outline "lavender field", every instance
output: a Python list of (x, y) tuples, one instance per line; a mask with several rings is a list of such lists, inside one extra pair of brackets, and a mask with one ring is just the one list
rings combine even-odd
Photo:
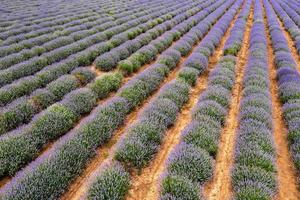
[(88, 0), (34, 0), (14, 1), (2, 0), (0, 4), (0, 200), (226, 200), (300, 200), (300, 0)]

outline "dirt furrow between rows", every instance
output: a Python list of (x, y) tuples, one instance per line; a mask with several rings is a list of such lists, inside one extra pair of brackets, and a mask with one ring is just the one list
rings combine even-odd
[[(181, 59), (177, 66), (175, 70), (173, 70), (163, 82), (160, 86), (158, 90), (149, 97), (143, 103), (127, 116), (125, 120), (124, 125), (120, 127), (109, 141), (104, 145), (100, 147), (96, 150), (96, 155), (87, 166), (81, 176), (76, 179), (70, 187), (68, 191), (61, 197), (61, 200), (70, 200), (68, 199), (76, 200), (81, 198), (87, 192), (89, 181), (93, 176), (91, 175), (96, 172), (99, 166), (107, 162), (112, 159), (117, 146), (119, 141), (120, 141), (121, 137), (125, 137), (125, 133), (128, 128), (136, 121), (139, 113), (151, 100), (157, 96), (159, 89), (172, 80), (176, 77), (181, 65), (185, 60), (188, 56)], [(151, 64), (147, 64), (148, 67)]]
[[(41, 153), (40, 151), (39, 156), (43, 155), (45, 153), (50, 149), (51, 149), (54, 144), (55, 144), (56, 140), (55, 141), (51, 141), (41, 149)], [(94, 65), (90, 65), (92, 66), (88, 66), (96, 75), (95, 79), (100, 76), (108, 72), (99, 71)], [(9, 182), (13, 178), (9, 176), (5, 176), (0, 179), (0, 188), (1, 188)], [(78, 128), (78, 126), (83, 119), (87, 116), (88, 116), (88, 114), (84, 116), (77, 122), (77, 125), (73, 128)], [(105, 99), (97, 101), (97, 105), (98, 105), (105, 101), (107, 99)], [(111, 94), (106, 98), (110, 98), (112, 96)], [(125, 77), (127, 78), (126, 80), (131, 78), (131, 76), (129, 77)], [(142, 71), (145, 68), (141, 68)]]
[(299, 73), (300, 71), (300, 57), (297, 51), (297, 50), (294, 45), (295, 44), (291, 36), (286, 30), (283, 23), (277, 15), (277, 18), (280, 25), (281, 30), (283, 33), (283, 34), (287, 41), (288, 46), (297, 65), (297, 67), (296, 67)]
[[(137, 71), (129, 75), (124, 77), (122, 81), (121, 87), (124, 85), (135, 76), (149, 67), (157, 60), (161, 54), (159, 54), (155, 60), (150, 62), (151, 63), (146, 64), (138, 69)], [(118, 69), (108, 72), (100, 71), (102, 70), (97, 69), (95, 65), (89, 65), (91, 66), (86, 66), (88, 67), (93, 71), (96, 73), (96, 78), (101, 76), (107, 73), (113, 73), (118, 71)], [(41, 156), (49, 151), (59, 138), (58, 138), (55, 140), (50, 142), (42, 148), (40, 153), (39, 153), (38, 157)], [(83, 115), (73, 127), (73, 129), (77, 129), (80, 127), (87, 117), (93, 113), (95, 109), (93, 109), (90, 113)], [(98, 107), (97, 106), (102, 104), (110, 100), (114, 95), (115, 97), (116, 92), (111, 92), (108, 96), (103, 99), (97, 101), (97, 103), (94, 108)], [(7, 176), (0, 178), (0, 188), (4, 187), (12, 178), (13, 177)], [(174, 41), (172, 45), (175, 43)]]
[(231, 103), (225, 125), (221, 133), (219, 144), (219, 148), (218, 153), (216, 157), (216, 162), (215, 166), (214, 173), (212, 180), (207, 183), (204, 188), (204, 193), (208, 200), (224, 200), (229, 199), (232, 195), (231, 174), (231, 170), (234, 160), (234, 151), (236, 135), (236, 131), (238, 126), (238, 120), (239, 106), (242, 95), (242, 85), (244, 73), (244, 69), (247, 62), (247, 58), (249, 45), (250, 33), (253, 21), (253, 8), (251, 8), (244, 35), (242, 48), (237, 56), (236, 80), (232, 92), (232, 96)]
[(275, 199), (278, 200), (297, 200), (300, 196), (299, 191), (297, 191), (297, 182), (296, 173), (289, 150), (288, 140), (287, 138), (288, 132), (283, 118), (283, 114), (281, 109), (282, 105), (279, 98), (279, 92), (277, 80), (276, 75), (276, 69), (274, 61), (274, 53), (272, 49), (271, 41), (268, 28), (267, 29), (266, 14), (264, 18), (265, 27), (267, 35), (267, 39), (268, 45), (267, 44), (268, 52), (268, 63), (270, 78), (270, 89), (272, 104), (272, 112), (273, 124), (274, 128), (273, 130), (275, 147), (276, 151), (276, 162), (278, 181), (278, 193)]
[(148, 167), (144, 168), (141, 172), (134, 172), (132, 175), (132, 187), (129, 191), (128, 195), (126, 196), (126, 200), (153, 200), (159, 198), (159, 184), (160, 178), (162, 174), (165, 169), (165, 164), (166, 160), (173, 149), (179, 143), (180, 139), (180, 135), (183, 130), (188, 123), (192, 121), (192, 109), (196, 104), (200, 94), (206, 89), (208, 81), (209, 73), (215, 66), (223, 54), (223, 50), (225, 43), (229, 36), (232, 28), (235, 22), (240, 11), (239, 10), (222, 39), (220, 44), (212, 56), (210, 57), (207, 71), (198, 79), (196, 85), (192, 89), (187, 103), (182, 109), (174, 125), (166, 132), (166, 136), (161, 145), (155, 157), (151, 162)]

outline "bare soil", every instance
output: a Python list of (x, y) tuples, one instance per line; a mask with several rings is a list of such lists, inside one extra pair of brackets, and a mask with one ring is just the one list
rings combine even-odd
[(0, 183), (0, 188), (7, 184), (11, 179), (12, 178), (8, 176), (4, 176), (6, 177), (1, 178)]
[(295, 45), (295, 44), (292, 38), (289, 33), (288, 33), (284, 27), (284, 26), (281, 20), (277, 17), (278, 21), (280, 25), (281, 30), (283, 33), (287, 41), (288, 46), (293, 56), (295, 61), (296, 61), (297, 65), (298, 72), (300, 72), (300, 57), (297, 51), (297, 50), (294, 45)]
[[(97, 149), (96, 155), (87, 166), (82, 175), (77, 178), (72, 184), (69, 188), (69, 190), (59, 199), (63, 200), (67, 200), (71, 199), (74, 200), (78, 200), (85, 196), (89, 186), (90, 181), (93, 177), (93, 175), (103, 164), (108, 162), (113, 159), (114, 153), (118, 144), (121, 140), (121, 138), (126, 136), (126, 131), (137, 119), (138, 115), (143, 108), (147, 106), (150, 101), (158, 95), (159, 88), (154, 94), (147, 98), (147, 100), (127, 116), (123, 126), (120, 127), (113, 136), (108, 142)], [(178, 65), (167, 77), (160, 86), (160, 88), (168, 82), (169, 82), (175, 78), (177, 73), (179, 69)], [(147, 64), (142, 67), (140, 71), (151, 65)]]
[(247, 62), (247, 59), (249, 44), (250, 33), (253, 21), (253, 8), (251, 8), (246, 27), (244, 35), (242, 48), (237, 56), (237, 60), (236, 79), (234, 86), (232, 90), (232, 96), (231, 103), (225, 125), (221, 133), (221, 137), (220, 137), (218, 154), (217, 154), (214, 172), (213, 179), (205, 184), (204, 191), (204, 195), (210, 200), (221, 200), (230, 199), (232, 195), (231, 174), (231, 170), (234, 160), (234, 152), (236, 136), (236, 132), (238, 125), (238, 115), (240, 107), (239, 105), (242, 97), (242, 84), (244, 73), (244, 69)]
[(188, 123), (190, 123), (192, 119), (191, 111), (196, 104), (200, 94), (206, 89), (209, 75), (209, 73), (215, 66), (223, 54), (223, 50), (225, 43), (229, 36), (230, 32), (237, 17), (236, 15), (225, 35), (222, 39), (220, 45), (210, 59), (208, 68), (205, 72), (197, 81), (196, 85), (192, 89), (187, 103), (182, 109), (174, 125), (166, 132), (166, 136), (163, 141), (155, 157), (146, 168), (145, 168), (140, 172), (134, 172), (132, 175), (132, 187), (129, 191), (128, 195), (126, 196), (126, 200), (153, 200), (159, 198), (159, 190), (160, 178), (161, 174), (165, 171), (165, 163), (167, 159), (171, 152), (174, 148), (180, 141), (180, 137), (181, 133)]
[[(284, 122), (282, 111), (282, 105), (279, 99), (279, 92), (278, 85), (276, 77), (276, 69), (274, 61), (274, 53), (272, 48), (271, 41), (268, 28), (267, 27), (266, 14), (265, 16), (264, 21), (267, 35), (268, 47), (268, 63), (270, 79), (271, 81), (270, 88), (271, 95), (273, 112), (272, 113), (274, 131), (273, 129), (275, 147), (276, 149), (276, 163), (278, 179), (278, 193), (275, 199), (278, 200), (296, 200), (300, 199), (300, 194), (297, 188), (297, 180), (296, 171), (294, 166), (292, 160), (289, 150), (289, 146), (287, 136), (288, 131), (286, 126)], [(287, 34), (284, 35), (288, 36)]]
[(180, 140), (180, 133), (184, 128), (191, 120), (191, 115), (190, 110), (196, 105), (199, 94), (206, 88), (206, 84), (208, 75), (207, 71), (204, 76), (201, 77), (197, 83), (196, 87), (192, 89), (188, 103), (183, 107), (180, 115), (177, 119), (175, 125), (168, 130), (166, 134), (167, 136), (163, 142), (155, 158), (148, 167), (145, 168), (139, 173), (135, 171), (132, 175), (132, 187), (129, 192), (126, 199), (158, 199), (159, 194), (158, 190), (159, 178), (165, 167), (164, 163), (171, 151)]
[(98, 69), (97, 69), (95, 64), (92, 64), (90, 67), (91, 71), (92, 71), (97, 75), (95, 76), (99, 76), (103, 74), (104, 73), (106, 73), (102, 71)]

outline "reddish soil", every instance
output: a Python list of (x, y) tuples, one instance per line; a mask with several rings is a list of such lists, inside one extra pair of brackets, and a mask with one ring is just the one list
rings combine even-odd
[[(289, 146), (287, 138), (287, 128), (284, 122), (282, 111), (282, 105), (279, 99), (279, 92), (278, 85), (276, 77), (276, 68), (274, 62), (274, 53), (272, 49), (271, 41), (269, 33), (267, 26), (266, 15), (264, 20), (266, 29), (268, 44), (268, 64), (271, 83), (271, 90), (270, 88), (271, 95), (273, 112), (272, 112), (274, 131), (273, 129), (275, 148), (276, 146), (276, 163), (278, 179), (278, 193), (275, 199), (278, 200), (295, 200), (300, 199), (300, 194), (297, 188), (297, 180), (296, 171), (294, 166), (292, 160), (289, 150)], [(284, 35), (288, 36), (287, 34)]]
[(210, 200), (217, 200), (230, 199), (232, 195), (231, 176), (231, 168), (233, 164), (234, 160), (234, 151), (236, 135), (236, 130), (238, 126), (238, 119), (239, 105), (242, 95), (242, 85), (244, 70), (244, 66), (246, 65), (249, 45), (250, 31), (252, 26), (253, 20), (253, 8), (251, 8), (250, 14), (247, 23), (243, 41), (244, 41), (241, 49), (237, 57), (236, 81), (232, 91), (232, 96), (231, 103), (225, 125), (221, 133), (221, 137), (220, 137), (218, 154), (217, 154), (214, 172), (213, 179), (205, 184), (204, 191), (205, 196)]

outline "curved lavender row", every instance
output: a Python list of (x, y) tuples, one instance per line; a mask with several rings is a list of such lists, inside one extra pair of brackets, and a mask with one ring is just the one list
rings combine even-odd
[[(59, 34), (65, 37), (56, 37), (56, 39), (48, 41), (48, 42), (41, 44), (37, 47), (29, 50), (26, 49), (22, 51), (17, 53), (11, 54), (0, 59), (0, 69), (6, 69), (16, 64), (37, 56), (42, 56), (48, 52), (52, 51), (60, 47), (65, 46), (72, 43), (77, 41), (85, 37), (87, 37), (96, 33), (101, 32), (117, 24), (118, 23), (112, 23), (111, 18), (113, 17), (107, 17), (107, 19), (101, 18), (94, 22), (95, 23), (90, 22), (83, 25), (78, 26), (80, 31), (77, 30), (76, 27), (72, 27), (75, 32), (74, 33), (64, 30), (65, 34)], [(132, 10), (129, 14), (132, 17), (127, 20), (135, 18), (133, 14), (140, 9), (137, 8)], [(35, 46), (36, 43), (31, 41), (29, 45)], [(172, 18), (173, 16), (179, 13), (173, 13)], [(182, 10), (182, 8), (178, 11)], [(105, 27), (104, 25), (105, 22)]]
[(237, 132), (237, 138), (235, 152), (235, 163), (232, 172), (232, 182), (235, 199), (272, 199), (277, 191), (277, 184), (275, 158), (276, 158), (273, 137), (272, 106), (270, 90), (270, 84), (268, 68), (267, 42), (262, 12), (262, 7), (259, 0), (255, 0), (254, 9), (254, 21), (250, 35), (250, 44), (248, 58), (248, 62), (245, 69), (243, 83), (242, 97), (240, 105), (239, 118), (239, 124)]
[[(69, 133), (61, 138), (50, 151), (44, 154), (24, 169), (25, 173), (23, 172), (18, 173), (11, 183), (10, 183), (2, 189), (0, 196), (5, 199), (38, 199), (52, 195), (57, 196), (62, 193), (74, 178), (80, 174), (90, 157), (94, 155), (94, 149), (106, 142), (112, 135), (117, 128), (124, 120), (128, 113), (155, 90), (164, 79), (169, 70), (173, 69), (175, 64), (179, 62), (180, 53), (173, 50), (165, 53), (172, 56), (170, 58), (172, 64), (167, 65), (161, 64), (156, 64), (141, 73), (125, 85), (120, 91), (117, 97), (112, 98), (112, 100), (100, 106), (85, 120), (79, 126), (79, 128), (74, 129)], [(54, 184), (46, 184), (42, 187), (33, 186), (44, 181), (56, 183)], [(45, 175), (41, 170), (47, 168), (49, 177), (43, 177)], [(32, 173), (29, 172), (33, 166)], [(27, 184), (29, 180), (31, 183)]]
[(270, 4), (265, 0), (264, 3), (268, 19), (268, 25), (270, 32), (272, 44), (275, 54), (275, 62), (277, 69), (277, 75), (279, 87), (280, 94), (280, 99), (283, 105), (283, 112), (284, 118), (288, 128), (288, 136), (290, 145), (290, 149), (293, 160), (298, 171), (300, 170), (300, 135), (299, 122), (300, 98), (300, 77), (299, 73), (296, 68), (296, 63), (290, 51), (285, 38), (280, 28), (280, 24), (278, 23), (276, 15)]
[(234, 55), (236, 56), (242, 46), (243, 34), (245, 32), (246, 26), (247, 18), (249, 15), (250, 10), (251, 2), (248, 1), (245, 6), (248, 8), (245, 8), (239, 16), (231, 31), (230, 36), (226, 42), (225, 44), (224, 51), (224, 55)]
[[(6, 109), (6, 112), (2, 112), (2, 113), (0, 116), (10, 115), (12, 113), (21, 113), (21, 109), (22, 110), (26, 109), (26, 112), (23, 114), (19, 116), (20, 120), (19, 119), (20, 123), (24, 121), (26, 118), (26, 120), (31, 118), (32, 114), (36, 113), (34, 112), (35, 108), (33, 104), (31, 107), (31, 110), (29, 105), (30, 105), (34, 102), (31, 102), (32, 96), (34, 97), (37, 95), (33, 94), (35, 95), (31, 95), (29, 99), (27, 98), (25, 102), (23, 101), (25, 97), (21, 98), (22, 100), (15, 100), (19, 103), (12, 102), (9, 106), (8, 104), (8, 109)], [(170, 33), (167, 37), (162, 38), (161, 41), (164, 42), (167, 40), (166, 42), (175, 40), (178, 37), (175, 35)], [(182, 29), (183, 24), (177, 28), (175, 27), (173, 31), (172, 32), (176, 31), (178, 28)], [(12, 126), (16, 126), (18, 123), (13, 121), (8, 123), (13, 123)], [(185, 33), (180, 33), (180, 29), (176, 32), (181, 35)], [(3, 130), (1, 131), (0, 132), (7, 130), (5, 126), (3, 126)], [(41, 89), (38, 89), (35, 93), (40, 93)], [(188, 27), (188, 23), (186, 22), (182, 22), (186, 24), (184, 26)], [(195, 17), (192, 19), (196, 19), (196, 15)], [(0, 119), (0, 123), (1, 123), (1, 117)], [(57, 81), (53, 81), (54, 83)], [(14, 89), (14, 93), (16, 92)], [(4, 119), (6, 118), (2, 119), (2, 120), (6, 120)], [(57, 73), (57, 71), (54, 72)], [(2, 122), (5, 123), (7, 122)]]
[[(200, 21), (224, 2), (206, 2), (198, 7), (194, 8), (193, 13), (191, 10), (191, 14), (197, 12), (195, 15), (185, 20), (188, 21), (186, 25), (179, 24), (169, 31), (165, 33), (160, 37), (156, 39), (151, 41), (148, 45), (141, 48), (131, 55), (122, 58), (120, 55), (121, 53), (117, 47), (111, 51), (101, 55), (95, 61), (96, 67), (102, 70), (110, 70), (116, 67), (120, 63), (124, 64), (118, 67), (118, 68), (128, 74), (132, 73), (145, 64), (151, 62), (156, 56), (158, 54), (171, 45), (173, 41), (179, 39), (180, 35), (178, 30), (184, 30), (187, 32)], [(165, 38), (169, 38), (165, 43), (162, 41), (167, 39)], [(202, 11), (205, 7), (208, 11)], [(173, 37), (174, 33), (178, 37)], [(124, 61), (120, 61), (124, 59)], [(212, 6), (209, 5), (212, 4)]]
[(270, 1), (273, 6), (274, 9), (278, 15), (278, 16), (282, 21), (286, 30), (287, 30), (293, 39), (294, 41), (294, 45), (296, 48), (299, 56), (300, 54), (300, 30), (299, 28), (289, 16), (281, 7), (276, 1), (270, 0), (272, 1)]
[(34, 92), (29, 96), (20, 98), (14, 101), (6, 107), (0, 110), (0, 135), (5, 133), (13, 129), (22, 124), (28, 123), (35, 114), (39, 112), (58, 101), (65, 95), (75, 89), (84, 86), (96, 77), (96, 73), (87, 68), (77, 68), (71, 72), (71, 75), (62, 75), (61, 77), (47, 85), (44, 89), (39, 89)]
[[(47, 71), (42, 71), (48, 64), (47, 59), (40, 57), (23, 62), (17, 65), (8, 69), (0, 71), (0, 75), (3, 79), (0, 81), (2, 86), (7, 83), (9, 83), (14, 79), (20, 78), (20, 77), (36, 73), (35, 75), (28, 76), (15, 81), (15, 82), (5, 86), (0, 89), (0, 105), (4, 105), (8, 103), (17, 97), (21, 96), (33, 90), (43, 86), (47, 80), (45, 77), (41, 77), (41, 73), (47, 73)], [(57, 49), (52, 52), (47, 58), (52, 60), (50, 63), (63, 59), (72, 60), (71, 64), (80, 65), (92, 62), (92, 61), (96, 56), (109, 50), (113, 48), (114, 46), (112, 42), (119, 42), (123, 43), (124, 38), (114, 37), (108, 41), (104, 41), (106, 37), (102, 32), (97, 35), (89, 37), (80, 41), (81, 46), (79, 46), (75, 43)], [(114, 36), (120, 36), (122, 35), (127, 37), (127, 31)], [(11, 92), (13, 88), (16, 91), (19, 89), (19, 92)], [(24, 87), (24, 85), (29, 85), (32, 87)], [(47, 66), (52, 70), (52, 65)], [(168, 19), (168, 14), (164, 16)], [(94, 45), (95, 41), (99, 44)], [(70, 50), (69, 46), (73, 46)], [(32, 66), (32, 62), (36, 63)], [(151, 27), (146, 26), (146, 29)], [(152, 26), (151, 23), (147, 25)], [(57, 65), (55, 62), (53, 65)], [(117, 46), (119, 45), (117, 44), (114, 45)]]
[[(158, 132), (150, 134), (156, 134), (160, 140), (154, 142), (145, 140), (144, 135), (137, 133), (133, 128), (133, 131), (129, 130), (129, 132), (123, 140), (120, 146), (117, 148), (115, 156), (117, 160), (121, 161), (130, 166), (134, 168), (141, 168), (148, 164), (153, 157), (157, 150), (159, 146), (164, 133), (168, 127), (163, 125), (165, 123), (158, 123), (151, 122), (149, 114), (145, 111), (147, 118), (143, 118), (143, 114), (141, 114), (140, 118), (136, 124), (140, 125), (148, 123), (153, 125), (155, 130), (155, 125)], [(200, 75), (207, 69), (209, 56), (206, 56), (198, 51), (202, 47), (209, 44), (214, 48), (220, 43), (222, 37), (225, 33), (242, 2), (243, 1), (238, 1), (224, 14), (224, 9), (225, 8), (219, 7), (220, 9), (210, 14), (211, 20), (206, 20), (207, 25), (210, 25), (214, 24), (216, 17), (223, 15), (220, 19), (203, 39), (199, 45), (196, 49), (187, 59), (183, 64), (183, 68), (189, 68), (195, 71), (196, 77)], [(179, 111), (184, 102), (180, 103), (182, 104), (177, 105)], [(203, 28), (203, 23), (198, 26)], [(156, 121), (156, 116), (152, 119)], [(232, 4), (233, 0), (228, 2)], [(188, 81), (186, 82), (190, 84), (192, 82)], [(181, 40), (182, 43), (187, 41)], [(213, 54), (214, 50), (212, 50), (211, 55)], [(211, 40), (213, 36), (215, 40)], [(195, 59), (196, 55), (199, 59)], [(191, 45), (189, 51), (192, 49)], [(175, 97), (179, 95), (174, 94)], [(183, 97), (186, 96), (182, 93)], [(150, 102), (149, 106), (150, 108), (151, 104)], [(159, 126), (164, 126), (163, 128)], [(176, 93), (176, 89), (174, 92)]]
[(293, 20), (295, 24), (297, 24), (298, 27), (300, 27), (300, 16), (295, 10), (288, 6), (285, 2), (280, 2), (279, 0), (278, 4), (283, 8), (284, 12), (286, 12), (287, 15)]

